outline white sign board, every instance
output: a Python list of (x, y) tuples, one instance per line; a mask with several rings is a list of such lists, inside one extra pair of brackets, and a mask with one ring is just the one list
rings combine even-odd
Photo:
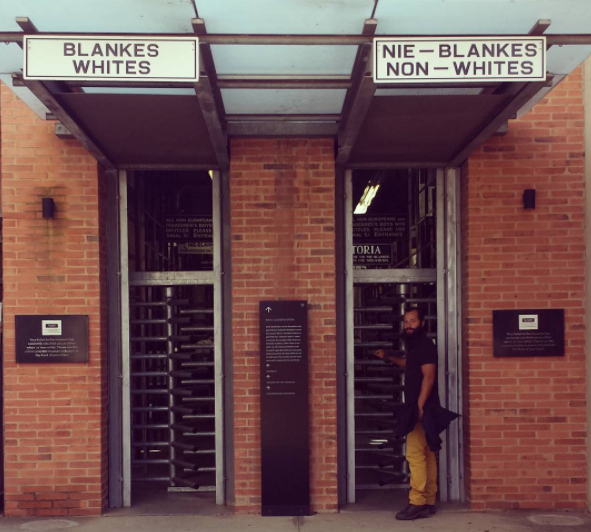
[(99, 80), (197, 82), (199, 74), (199, 54), (198, 37), (143, 37), (135, 36), (111, 38), (107, 37), (65, 36), (51, 36), (25, 36), (23, 45), (24, 53), (24, 64), (23, 75), (24, 79), (48, 80)]
[(538, 330), (538, 315), (519, 315), (519, 330)]
[(374, 38), (374, 50), (373, 74), (375, 83), (442, 83), (475, 82), (539, 81), (546, 80), (546, 37), (484, 37), (448, 38)]
[(62, 335), (62, 320), (42, 320), (42, 336), (58, 336)]

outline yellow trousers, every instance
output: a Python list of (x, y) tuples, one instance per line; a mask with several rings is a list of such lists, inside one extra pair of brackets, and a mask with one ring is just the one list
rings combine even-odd
[(420, 422), (418, 422), (413, 431), (408, 434), (406, 444), (406, 458), (409, 464), (410, 470), (410, 483), (411, 489), (409, 497), (409, 503), (415, 505), (434, 505), (436, 500), (437, 484), (437, 466), (435, 453), (430, 450), (427, 443), (425, 432)]

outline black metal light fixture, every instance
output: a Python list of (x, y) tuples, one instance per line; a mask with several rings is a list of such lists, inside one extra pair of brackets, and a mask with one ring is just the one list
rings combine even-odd
[(42, 198), (42, 217), (45, 219), (54, 219), (55, 209), (54, 199), (50, 197), (45, 197), (47, 198)]
[(536, 205), (536, 190), (534, 189), (525, 189), (523, 195), (523, 205), (524, 209), (535, 209)]

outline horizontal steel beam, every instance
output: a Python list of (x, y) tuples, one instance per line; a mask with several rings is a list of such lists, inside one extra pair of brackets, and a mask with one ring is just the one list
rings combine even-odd
[(150, 164), (122, 163), (118, 165), (119, 170), (136, 171), (209, 171), (217, 168), (217, 164)]
[[(198, 36), (201, 43), (213, 45), (306, 45), (329, 46), (357, 46), (373, 42), (374, 36), (358, 35), (337, 35), (325, 34), (311, 35), (307, 34), (299, 35), (264, 34), (259, 35), (239, 34), (209, 34)], [(559, 45), (591, 45), (591, 34), (553, 34), (546, 36), (548, 46)], [(84, 36), (113, 38), (128, 37), (129, 33), (77, 33), (44, 32), (34, 34), (40, 36), (62, 35), (74, 37), (83, 35)], [(30, 34), (19, 32), (0, 32), (0, 42), (12, 43), (22, 43), (23, 37)], [(507, 38), (509, 35), (477, 35), (462, 34), (458, 35), (430, 35), (429, 37), (445, 39), (462, 38)], [(134, 35), (134, 37), (144, 37), (148, 39), (156, 37), (177, 37), (190, 36), (194, 34), (170, 34), (155, 33), (142, 35)], [(411, 39), (426, 36), (406, 35), (380, 35), (379, 38), (402, 38)], [(521, 37), (521, 35), (513, 35), (510, 37)]]
[(337, 122), (341, 119), (341, 115), (337, 114), (254, 114), (228, 114), (226, 116), (227, 122), (305, 122)]
[(130, 273), (130, 286), (145, 286), (154, 285), (167, 286), (193, 284), (214, 284), (213, 272), (138, 272)]
[(336, 137), (338, 128), (338, 123), (320, 122), (230, 122), (228, 125), (228, 135), (234, 137)]
[(239, 89), (243, 88), (254, 89), (348, 89), (351, 85), (351, 81), (349, 77), (345, 76), (340, 79), (335, 79), (331, 77), (303, 77), (297, 76), (282, 77), (278, 76), (258, 77), (252, 78), (248, 77), (218, 76), (218, 87), (226, 89)]
[[(253, 89), (347, 89), (351, 84), (350, 78), (346, 76), (255, 76), (217, 76), (217, 88), (232, 89), (248, 88)], [(147, 80), (143, 81), (80, 81), (74, 80), (68, 82), (68, 86), (75, 88), (82, 87), (105, 88), (144, 88), (167, 89), (192, 89), (195, 85), (190, 82), (160, 82)], [(201, 79), (208, 78), (202, 75)], [(20, 82), (16, 80), (13, 85)]]
[(449, 166), (449, 162), (444, 161), (436, 162), (431, 162), (394, 161), (390, 162), (348, 162), (345, 166), (349, 169), (383, 169), (416, 168), (440, 168)]

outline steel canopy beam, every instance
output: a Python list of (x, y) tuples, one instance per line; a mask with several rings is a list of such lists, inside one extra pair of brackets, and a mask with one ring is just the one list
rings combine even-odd
[(514, 96), (507, 105), (498, 111), (496, 115), (490, 119), (485, 127), (479, 132), (455, 155), (447, 166), (452, 167), (459, 167), (468, 157), (473, 151), (495, 133), (509, 119), (514, 117), (515, 113), (541, 90), (552, 85), (552, 77), (549, 76), (545, 82), (534, 82), (522, 85), (520, 90), (516, 92)]
[(341, 114), (228, 114), (226, 117), (228, 123), (233, 122), (274, 122), (276, 121), (283, 122), (339, 122), (341, 118)]
[(105, 170), (116, 170), (115, 166), (104, 153), (101, 149), (91, 138), (75, 121), (61, 105), (50, 91), (45, 86), (42, 82), (31, 80), (23, 80), (24, 85), (36, 96), (38, 100), (46, 106), (49, 110), (63, 125), (97, 161)]
[(209, 133), (211, 143), (215, 152), (220, 170), (227, 170), (229, 167), (229, 159), (227, 143), (227, 133), (220, 119), (210, 83), (208, 78), (201, 78), (199, 82), (194, 85), (195, 90), (206, 126)]
[(237, 122), (228, 123), (228, 135), (235, 137), (335, 137), (339, 126), (335, 123), (321, 122)]
[(228, 139), (226, 129), (225, 111), (221, 94), (218, 84), (213, 57), (209, 44), (202, 44), (203, 36), (207, 34), (205, 23), (203, 19), (195, 18), (192, 22), (194, 33), (199, 36), (200, 42), (199, 46), (200, 50), (201, 68), (206, 77), (200, 77), (199, 82), (194, 85), (195, 90), (203, 116), (218, 163), (219, 167), (222, 171), (229, 169)]
[[(360, 46), (364, 44), (371, 44), (373, 40), (373, 35), (332, 35), (328, 34), (316, 35), (292, 35), (270, 34), (253, 35), (243, 34), (207, 34), (200, 36), (200, 43), (212, 45), (284, 45), (339, 46)], [(591, 33), (587, 34), (557, 34), (545, 35), (548, 46), (559, 45), (591, 45)], [(75, 36), (84, 35), (97, 37), (114, 38), (129, 36), (129, 33), (80, 33), (42, 32), (34, 35), (49, 36), (54, 35)], [(443, 39), (464, 38), (506, 38), (507, 34), (499, 35), (484, 34), (474, 35), (465, 34), (447, 35), (430, 35), (430, 37)], [(24, 37), (30, 33), (12, 32), (0, 32), (0, 42), (11, 43), (22, 43)], [(153, 33), (145, 35), (136, 35), (140, 37), (181, 37), (187, 34)], [(418, 37), (424, 37), (424, 35), (400, 35), (381, 35), (382, 38), (403, 38), (410, 39)], [(522, 36), (517, 34), (511, 37), (518, 37)]]
[(228, 89), (237, 89), (241, 88), (252, 89), (348, 89), (351, 85), (350, 79), (336, 80), (328, 78), (306, 78), (304, 77), (299, 79), (279, 78), (274, 79), (270, 77), (267, 79), (228, 79), (228, 77), (221, 78), (221, 75), (218, 79), (218, 87)]
[(551, 24), (551, 20), (547, 19), (539, 19), (536, 23), (530, 30), (528, 33), (529, 36), (541, 36), (548, 29)]
[[(349, 76), (240, 76), (225, 75), (216, 77), (218, 89), (227, 88), (231, 89), (246, 88), (261, 89), (270, 88), (275, 89), (279, 88), (314, 89), (346, 89), (350, 87), (351, 81)], [(71, 87), (104, 87), (127, 88), (172, 88), (193, 88), (193, 82), (167, 82), (149, 81), (105, 80), (98, 81), (94, 80), (74, 80), (67, 83)]]
[[(344, 166), (348, 160), (368, 111), (377, 88), (371, 76), (371, 64), (370, 60), (372, 49), (372, 44), (364, 44), (358, 48), (352, 74), (352, 85), (347, 94), (343, 106), (342, 117), (338, 137), (338, 151), (336, 159), (337, 166)], [(374, 35), (377, 28), (377, 20), (369, 19), (364, 22), (363, 35)]]

